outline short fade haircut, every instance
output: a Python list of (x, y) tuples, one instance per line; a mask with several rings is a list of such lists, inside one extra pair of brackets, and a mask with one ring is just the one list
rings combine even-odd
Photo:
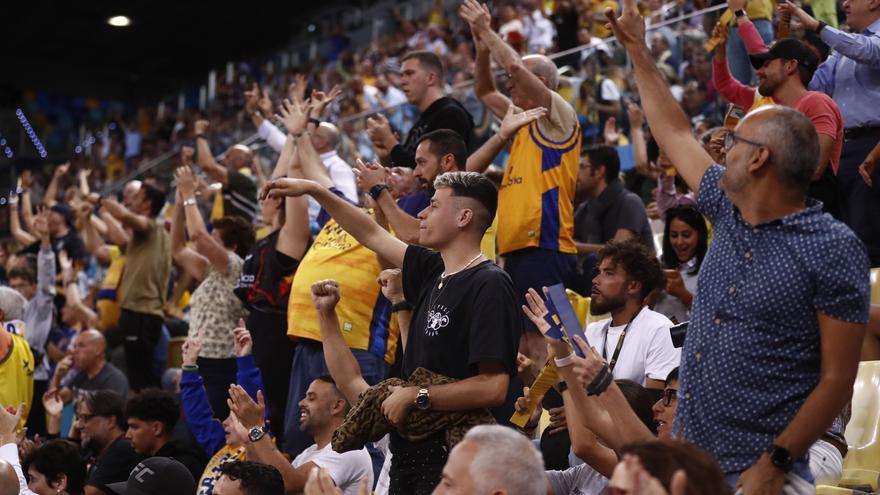
[(685, 495), (697, 495), (709, 493), (723, 495), (727, 495), (731, 493), (719, 464), (713, 457), (693, 444), (679, 440), (650, 440), (626, 445), (620, 451), (620, 455), (629, 454), (637, 456), (648, 473), (657, 480), (666, 490), (670, 490), (671, 481), (674, 473), (680, 469), (685, 471), (687, 479)]
[(613, 180), (618, 179), (620, 174), (620, 163), (619, 156), (615, 148), (605, 145), (592, 145), (584, 149), (584, 154), (588, 156), (590, 161), (590, 168), (595, 169), (603, 165), (605, 169), (605, 181), (609, 183)]
[(481, 174), (473, 172), (449, 172), (439, 175), (434, 182), (434, 189), (448, 188), (452, 190), (452, 196), (470, 198), (476, 200), (486, 211), (475, 211), (474, 216), (481, 231), (485, 231), (492, 223), (496, 214), (498, 198), (498, 191), (494, 184), (488, 178)]
[(81, 400), (89, 410), (93, 416), (110, 417), (115, 417), (117, 426), (124, 431), (127, 427), (126, 419), (124, 415), (125, 401), (123, 397), (115, 391), (104, 389), (85, 394)]
[(279, 471), (273, 466), (261, 463), (250, 461), (235, 461), (222, 464), (219, 469), (221, 475), (224, 475), (232, 481), (238, 481), (242, 492), (246, 495), (284, 495), (284, 485), (282, 477)]
[[(217, 220), (213, 224), (214, 229), (220, 230), (220, 238), (225, 246), (236, 245), (236, 254), (241, 258), (245, 258), (250, 252), (255, 242), (255, 232), (252, 224), (240, 217), (236, 216), (226, 216)], [(284, 202), (280, 207), (284, 209)]]
[(466, 143), (462, 137), (457, 133), (449, 129), (438, 129), (427, 133), (420, 137), (417, 144), (420, 144), (425, 141), (430, 141), (428, 148), (432, 154), (440, 158), (450, 154), (453, 156), (457, 170), (464, 170), (466, 167), (468, 155)]
[(600, 263), (609, 257), (615, 265), (622, 265), (629, 281), (639, 282), (641, 286), (640, 294), (643, 299), (656, 289), (664, 289), (666, 285), (666, 278), (659, 261), (639, 240), (631, 240), (617, 241), (611, 240), (598, 252), (597, 257)]
[(34, 270), (28, 265), (30, 264), (23, 263), (11, 269), (7, 275), (7, 279), (10, 280), (14, 278), (19, 278), (31, 284), (35, 284), (37, 282), (36, 278), (36, 274)]
[(532, 495), (546, 492), (547, 484), (542, 454), (525, 436), (511, 428), (499, 425), (479, 425), (469, 430), (462, 441), (476, 444), (479, 448), (470, 465), (470, 473), (475, 485), (475, 493), (491, 493), (499, 488), (504, 488), (508, 495)]
[(424, 50), (418, 50), (416, 51), (412, 51), (404, 55), (400, 60), (401, 64), (406, 61), (412, 59), (416, 59), (424, 70), (435, 73), (440, 81), (442, 86), (445, 75), (444, 67), (442, 61), (439, 56), (432, 52)]
[(339, 389), (334, 379), (328, 374), (318, 376), (313, 380), (320, 381), (332, 385), (335, 393), (338, 397), (346, 403), (345, 412), (347, 413), (351, 406), (345, 397)]
[(50, 484), (59, 481), (62, 475), (66, 476), (67, 483), (66, 492), (72, 495), (83, 495), (87, 476), (87, 466), (80, 454), (79, 446), (67, 440), (55, 439), (47, 442), (26, 456), (22, 463), (23, 472), (27, 472), (31, 467), (44, 476)]
[(154, 218), (159, 215), (166, 201), (166, 196), (165, 191), (147, 182), (143, 182), (140, 189), (144, 191), (145, 196), (151, 205), (151, 216)]
[(165, 427), (166, 433), (170, 435), (180, 416), (180, 407), (174, 394), (155, 388), (148, 388), (143, 390), (129, 399), (126, 406), (126, 418), (134, 418), (146, 421), (160, 421)]
[(800, 194), (806, 193), (818, 166), (819, 147), (818, 135), (812, 122), (802, 113), (791, 108), (776, 105), (757, 110), (753, 115), (763, 112), (770, 112), (767, 118), (758, 125), (758, 131), (770, 152), (769, 160), (780, 180)]

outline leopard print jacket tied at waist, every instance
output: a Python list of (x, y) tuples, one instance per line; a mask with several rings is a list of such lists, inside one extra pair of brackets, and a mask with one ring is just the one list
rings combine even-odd
[[(377, 441), (394, 430), (394, 426), (389, 423), (382, 413), (381, 406), (384, 400), (390, 396), (389, 385), (424, 387), (452, 383), (457, 380), (429, 371), (423, 368), (417, 368), (407, 381), (397, 378), (390, 378), (371, 387), (360, 394), (357, 404), (349, 411), (343, 423), (333, 434), (332, 443), (333, 450), (340, 453), (363, 448), (367, 442)], [(422, 441), (441, 431), (445, 433), (447, 447), (450, 449), (462, 439), (467, 431), (474, 426), (485, 424), (494, 424), (495, 420), (488, 409), (458, 412), (438, 411), (431, 410), (425, 411), (413, 408), (398, 432), (405, 439), (412, 442)]]

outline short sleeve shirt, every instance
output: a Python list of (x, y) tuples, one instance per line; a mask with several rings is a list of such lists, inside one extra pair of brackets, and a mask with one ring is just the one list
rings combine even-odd
[[(714, 226), (713, 242), (701, 267), (693, 313), (683, 351), (676, 421), (678, 434), (714, 455), (726, 474), (736, 474), (750, 467), (791, 421), (819, 381), (821, 362), (818, 312), (840, 321), (863, 323), (869, 318), (869, 264), (864, 246), (849, 228), (821, 211), (821, 204), (807, 197), (807, 208), (761, 225), (749, 225), (718, 185), (725, 168), (712, 164), (702, 178), (698, 195), (698, 208)], [(808, 480), (812, 478), (803, 458), (796, 463), (794, 472)]]
[(440, 276), (444, 269), (443, 260), (437, 252), (416, 246), (408, 246), (402, 269), (404, 296), (414, 307), (403, 365), (403, 377), (408, 377), (416, 368), (421, 367), (448, 377), (460, 380), (479, 374), (478, 365), (482, 362), (500, 362), (511, 375), (516, 372), (516, 356), (521, 330), (521, 320), (512, 283), (508, 275), (494, 263), (486, 261), (446, 278), (440, 287)]
[(128, 440), (121, 438), (110, 445), (93, 463), (87, 479), (86, 484), (100, 489), (106, 493), (113, 493), (106, 487), (111, 483), (126, 482), (131, 472), (144, 457), (136, 453)]
[(236, 253), (229, 252), (226, 273), (220, 273), (209, 263), (206, 268), (206, 276), (192, 294), (190, 317), (189, 336), (196, 336), (201, 329), (202, 333), (203, 347), (198, 356), (205, 358), (218, 359), (234, 358), (233, 330), (238, 324), (239, 319), (248, 317), (243, 305), (232, 291), (240, 277), (243, 261)]
[(74, 396), (77, 400), (86, 394), (100, 390), (110, 390), (118, 394), (123, 397), (126, 397), (129, 389), (129, 384), (126, 375), (112, 364), (108, 362), (104, 366), (94, 377), (90, 379), (85, 371), (80, 371), (75, 375), (67, 386), (74, 392)]
[(813, 91), (807, 91), (792, 107), (807, 116), (813, 124), (818, 134), (830, 137), (833, 141), (830, 157), (830, 164), (835, 174), (837, 173), (844, 137), (843, 117), (837, 103), (824, 93)]
[(337, 487), (342, 491), (343, 495), (358, 495), (359, 481), (365, 477), (368, 481), (368, 486), (373, 487), (373, 473), (371, 457), (366, 448), (340, 453), (333, 451), (330, 442), (324, 447), (320, 449), (314, 444), (307, 448), (293, 460), (292, 465), (297, 468), (310, 462), (323, 469), (327, 470)]
[(229, 170), (227, 177), (227, 184), (223, 187), (224, 214), (227, 216), (238, 216), (250, 222), (254, 221), (258, 210), (256, 186), (252, 179), (237, 171)]

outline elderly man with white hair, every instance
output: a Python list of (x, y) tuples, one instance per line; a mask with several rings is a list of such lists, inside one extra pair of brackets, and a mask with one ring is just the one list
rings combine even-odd
[(457, 494), (486, 495), (539, 495), (547, 493), (547, 480), (544, 470), (544, 463), (541, 454), (524, 435), (511, 428), (497, 425), (480, 425), (469, 430), (462, 441), (453, 448), (443, 469), (441, 481), (434, 491), (434, 495)]
[(0, 286), (0, 408), (16, 407), (20, 404), (25, 404), (24, 418), (29, 412), (33, 396), (34, 358), (30, 348), (23, 335), (18, 334), (24, 332), (21, 322), (24, 312), (24, 308), (27, 301), (20, 293), (8, 287)]

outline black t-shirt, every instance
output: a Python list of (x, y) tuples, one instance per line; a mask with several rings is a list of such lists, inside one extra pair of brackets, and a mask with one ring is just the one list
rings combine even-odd
[(390, 153), (390, 157), (393, 165), (414, 168), (415, 164), (415, 151), (420, 138), (426, 133), (440, 129), (449, 129), (460, 135), (464, 140), (469, 152), (472, 151), (474, 140), (473, 128), (474, 128), (473, 120), (469, 112), (456, 100), (450, 97), (441, 97), (430, 105), (420, 116), (409, 132), (404, 142), (393, 147)]
[(512, 376), (516, 371), (516, 356), (522, 329), (513, 286), (509, 276), (490, 260), (446, 278), (442, 288), (438, 288), (440, 275), (445, 267), (439, 253), (417, 246), (408, 246), (402, 269), (404, 296), (414, 307), (402, 371), (405, 379), (419, 366), (457, 380), (479, 375), (478, 364), (482, 362), (500, 362)]
[(277, 243), (280, 231), (279, 229), (258, 241), (248, 256), (244, 259), (240, 277), (233, 291), (249, 311), (258, 310), (264, 312), (280, 314), (286, 314), (290, 292), (292, 276), (299, 265), (299, 261), (277, 251)]
[(223, 188), (224, 212), (224, 216), (238, 216), (252, 223), (255, 219), (258, 210), (257, 199), (257, 192), (255, 183), (248, 177), (239, 172), (229, 170), (227, 177), (227, 183)]
[(135, 452), (129, 441), (121, 437), (105, 450), (92, 464), (86, 484), (100, 489), (106, 493), (113, 493), (107, 488), (108, 484), (127, 481), (132, 469), (145, 458)]
[(208, 461), (202, 453), (188, 446), (183, 442), (179, 440), (171, 440), (164, 445), (156, 452), (155, 457), (163, 457), (172, 458), (178, 461), (188, 469), (196, 482), (200, 479)]

